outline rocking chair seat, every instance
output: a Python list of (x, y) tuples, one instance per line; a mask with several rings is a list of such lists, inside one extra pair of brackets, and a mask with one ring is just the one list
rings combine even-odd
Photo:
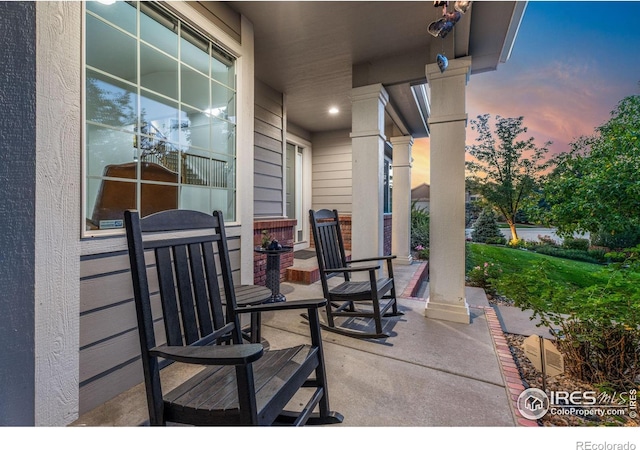
[[(333, 288), (329, 289), (331, 295), (331, 299), (335, 300), (364, 301), (371, 301), (372, 290), (371, 289), (371, 283), (368, 281), (346, 281)], [(390, 291), (393, 286), (393, 280), (389, 278), (380, 278), (376, 280), (376, 291), (381, 295), (383, 295)]]
[[(242, 425), (241, 413), (236, 385), (236, 371), (234, 366), (209, 366), (184, 383), (164, 395), (165, 416), (167, 421), (182, 422), (188, 421), (194, 425), (209, 425), (213, 423), (220, 425)], [(277, 421), (279, 411), (289, 399), (291, 386), (301, 386), (309, 375), (313, 372), (314, 366), (304, 362), (317, 360), (317, 349), (307, 345), (300, 345), (290, 348), (265, 352), (263, 356), (253, 363), (255, 382), (255, 397), (259, 424), (270, 424)], [(282, 404), (279, 408), (273, 405)]]

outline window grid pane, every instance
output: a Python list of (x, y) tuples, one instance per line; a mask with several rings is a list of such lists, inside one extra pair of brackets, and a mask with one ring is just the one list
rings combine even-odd
[(160, 210), (174, 208), (196, 209), (209, 213), (216, 208), (222, 210), (228, 220), (235, 221), (235, 109), (235, 60), (224, 53), (211, 42), (193, 31), (179, 20), (148, 3), (128, 2), (126, 8), (118, 2), (119, 11), (129, 8), (126, 22), (117, 20), (121, 16), (107, 6), (87, 7), (86, 48), (87, 55), (86, 98), (86, 191), (87, 230), (120, 228), (123, 208), (137, 208), (143, 216)]

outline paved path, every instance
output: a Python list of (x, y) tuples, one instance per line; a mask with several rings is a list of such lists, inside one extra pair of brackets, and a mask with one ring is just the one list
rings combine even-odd
[(556, 339), (550, 334), (548, 327), (538, 326), (539, 320), (531, 320), (532, 310), (522, 310), (518, 307), (501, 305), (494, 306), (500, 323), (504, 332), (514, 334), (525, 335), (523, 336), (538, 335), (550, 339)]

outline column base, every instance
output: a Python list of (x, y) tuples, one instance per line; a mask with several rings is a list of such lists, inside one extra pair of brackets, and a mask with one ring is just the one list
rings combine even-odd
[(411, 255), (407, 256), (396, 256), (395, 260), (393, 260), (394, 264), (405, 265), (411, 265), (413, 261), (413, 259)]
[(470, 324), (470, 314), (468, 305), (465, 298), (461, 304), (444, 303), (432, 301), (427, 297), (425, 308), (425, 317), (438, 320), (443, 320), (452, 322)]

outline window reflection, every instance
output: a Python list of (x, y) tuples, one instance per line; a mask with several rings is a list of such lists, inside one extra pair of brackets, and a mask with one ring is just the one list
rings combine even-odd
[(111, 229), (120, 227), (124, 209), (133, 208), (140, 210), (142, 216), (164, 209), (179, 208), (195, 209), (210, 213), (215, 209), (221, 209), (228, 220), (235, 220), (235, 123), (236, 119), (235, 90), (235, 61), (178, 19), (167, 14), (160, 6), (145, 2), (118, 2), (113, 5), (87, 5), (86, 12), (85, 157), (87, 229)]

